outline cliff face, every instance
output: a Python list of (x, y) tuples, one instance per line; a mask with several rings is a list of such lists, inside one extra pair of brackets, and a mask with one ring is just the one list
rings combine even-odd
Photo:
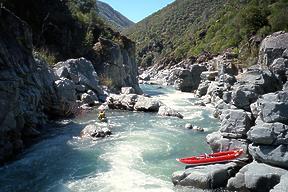
[(120, 31), (124, 30), (124, 29), (134, 25), (134, 23), (117, 11), (115, 10), (109, 5), (103, 2), (97, 0), (96, 2), (97, 4), (97, 8), (101, 17), (113, 26)]
[[(120, 91), (122, 87), (132, 86), (137, 93), (141, 93), (137, 80), (137, 66), (135, 60), (135, 46), (132, 41), (104, 26), (101, 22), (93, 24), (92, 31), (86, 31), (86, 24), (74, 18), (66, 7), (69, 1), (52, 0), (45, 8), (43, 2), (27, 0), (26, 4), (21, 7), (18, 2), (11, 0), (6, 5), (16, 11), (15, 15), (6, 8), (0, 8), (0, 110), (0, 155), (0, 164), (12, 158), (25, 147), (26, 141), (30, 141), (32, 137), (40, 135), (39, 129), (48, 119), (61, 118), (73, 115), (78, 112), (79, 106), (90, 107), (106, 99), (100, 83), (106, 84), (116, 92)], [(44, 59), (40, 49), (45, 48), (52, 53), (56, 53), (55, 60), (84, 56), (78, 59), (72, 59), (56, 64), (53, 71)], [(113, 41), (103, 38), (99, 38), (100, 35), (114, 40)], [(85, 38), (85, 34), (90, 34), (89, 39)], [(33, 15), (36, 10), (37, 14)], [(88, 57), (92, 62), (88, 61)]]
[(54, 88), (54, 84), (55, 76), (45, 63), (34, 59), (32, 55), (32, 35), (29, 26), (8, 10), (1, 8), (0, 11), (0, 62), (0, 108), (2, 109), (0, 113), (0, 163), (8, 159), (24, 147), (23, 139), (37, 135), (39, 132), (35, 129), (37, 125), (43, 124), (47, 120), (47, 116), (58, 116), (62, 114), (69, 114), (70, 109), (73, 108), (73, 104), (59, 98)]
[[(141, 92), (136, 79), (137, 73), (137, 67), (135, 53), (135, 47), (134, 42), (126, 38), (105, 25), (101, 19), (97, 15), (95, 1), (91, 0), (82, 1), (72, 0), (50, 0), (48, 5), (42, 0), (35, 1), (33, 0), (26, 0), (23, 7), (18, 0), (10, 0), (4, 1), (4, 5), (12, 11), (18, 16), (30, 25), (33, 33), (33, 45), (35, 50), (45, 50), (50, 53), (55, 57), (55, 62), (73, 58), (83, 57), (92, 61), (96, 71), (101, 78), (99, 83), (107, 84), (111, 87), (115, 88), (115, 91), (119, 91), (122, 86), (131, 86), (139, 92)], [(104, 45), (99, 40), (100, 37), (104, 39), (110, 39), (110, 42), (101, 48), (98, 53), (95, 53), (95, 47), (100, 47), (97, 45)], [(123, 25), (127, 25), (128, 21), (118, 15), (109, 11), (109, 15), (115, 15)], [(99, 14), (101, 17), (101, 3), (99, 3)], [(105, 83), (100, 81), (105, 79)]]
[(135, 44), (130, 40), (125, 37), (118, 34), (119, 41), (116, 43), (110, 40), (102, 38), (99, 38), (99, 42), (95, 44), (92, 52), (89, 58), (93, 63), (96, 70), (100, 75), (103, 81), (106, 81), (106, 85), (111, 88), (115, 92), (120, 92), (122, 87), (133, 87), (136, 93), (142, 93), (137, 81), (138, 70), (135, 57)]

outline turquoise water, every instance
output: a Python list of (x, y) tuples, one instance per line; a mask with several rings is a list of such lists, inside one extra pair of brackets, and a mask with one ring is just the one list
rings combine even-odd
[[(169, 117), (161, 117), (153, 113), (118, 111), (107, 111), (108, 121), (114, 135), (107, 138), (96, 140), (85, 140), (78, 137), (81, 130), (87, 124), (96, 123), (97, 111), (81, 115), (65, 126), (55, 127), (43, 136), (43, 140), (31, 147), (14, 162), (0, 169), (0, 192), (7, 192), (35, 192), (45, 191), (50, 192), (124, 192), (128, 191), (137, 192), (166, 192), (175, 191), (179, 192), (190, 191), (192, 189), (174, 187), (171, 181), (171, 176), (174, 171), (183, 170), (184, 166), (176, 161), (175, 158), (211, 152), (205, 141), (206, 134), (218, 129), (218, 122), (211, 117), (211, 110), (192, 105), (196, 100), (192, 94), (186, 93), (181, 93), (169, 88), (160, 88), (156, 86), (146, 85), (141, 87), (147, 93), (160, 100), (183, 114), (185, 119)], [(185, 129), (186, 122), (205, 128), (205, 132), (200, 133)], [(101, 126), (107, 126), (103, 124), (97, 124)]]

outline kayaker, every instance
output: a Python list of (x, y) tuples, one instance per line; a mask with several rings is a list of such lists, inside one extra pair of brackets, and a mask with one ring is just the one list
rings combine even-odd
[(101, 122), (102, 121), (106, 119), (106, 117), (104, 109), (100, 109), (98, 116), (98, 118)]

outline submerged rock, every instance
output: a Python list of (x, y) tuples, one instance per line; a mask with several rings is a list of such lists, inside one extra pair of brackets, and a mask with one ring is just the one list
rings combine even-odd
[(186, 125), (185, 123), (185, 128), (188, 129), (193, 129), (193, 125), (189, 123), (187, 123)]
[(101, 138), (111, 135), (112, 133), (110, 129), (105, 127), (102, 128), (97, 126), (98, 125), (91, 124), (89, 125), (88, 125), (81, 131), (80, 136), (80, 137), (85, 138), (99, 138), (99, 137)]
[(239, 168), (236, 163), (229, 163), (225, 164), (218, 164), (202, 166), (198, 166), (191, 168), (186, 169), (186, 170), (181, 172), (181, 171), (173, 173), (172, 177), (172, 181), (174, 185), (188, 186), (197, 188), (206, 189), (213, 189), (223, 187), (225, 187), (227, 183), (228, 179), (235, 175)]

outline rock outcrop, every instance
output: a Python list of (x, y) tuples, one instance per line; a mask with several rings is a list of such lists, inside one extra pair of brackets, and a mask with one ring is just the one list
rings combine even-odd
[[(246, 160), (247, 165), (242, 168), (233, 178), (229, 179), (227, 186), (229, 190), (246, 191), (280, 191), (288, 188), (287, 184), (288, 156), (287, 150), (288, 142), (287, 128), (288, 122), (288, 108), (287, 104), (288, 98), (287, 87), (288, 61), (287, 53), (288, 33), (278, 32), (264, 39), (261, 45), (258, 65), (247, 68), (235, 78), (233, 70), (226, 70), (226, 66), (220, 58), (210, 62), (209, 72), (202, 73), (201, 78), (201, 83), (197, 91), (197, 95), (202, 98), (204, 103), (212, 103), (215, 107), (214, 116), (220, 119), (221, 125), (218, 131), (207, 135), (206, 139), (211, 148), (214, 152), (239, 148), (244, 149), (244, 155), (241, 160)], [(209, 180), (202, 179), (203, 183), (188, 174), (175, 175), (173, 182), (178, 184), (182, 182), (187, 186), (206, 188), (211, 188)], [(213, 76), (215, 69), (219, 72), (215, 79)], [(200, 178), (205, 177), (205, 173), (197, 177)], [(184, 182), (186, 180), (190, 182)]]
[(261, 163), (254, 162), (252, 163), (247, 165), (242, 168), (236, 175), (236, 176), (230, 179), (229, 180), (227, 185), (230, 190), (245, 191), (250, 191), (261, 192), (268, 191), (271, 189), (280, 182), (281, 177), (286, 174), (287, 174), (287, 171), (283, 169), (277, 168)]
[(157, 84), (170, 85), (181, 91), (185, 92), (189, 92), (196, 91), (199, 85), (201, 80), (200, 76), (202, 72), (207, 71), (206, 65), (202, 64), (192, 64), (189, 60), (185, 60), (168, 69), (166, 68), (157, 68), (157, 66), (154, 66), (149, 69), (139, 76), (141, 80), (154, 82)]
[(286, 49), (288, 49), (288, 33), (286, 33), (282, 31), (274, 33), (273, 34), (266, 37), (262, 42), (260, 48), (259, 54), (259, 58), (258, 62), (261, 66), (266, 67), (270, 66), (273, 62), (276, 59), (282, 57), (282, 54), (284, 57), (286, 52), (287, 53)]
[(134, 111), (153, 112), (158, 112), (158, 115), (163, 116), (177, 117), (182, 119), (183, 117), (184, 116), (175, 110), (167, 106), (158, 100), (153, 98), (142, 95), (130, 94), (122, 94), (118, 95), (114, 94), (110, 94), (110, 95), (107, 99), (107, 103), (109, 108), (112, 109), (117, 109)]
[(135, 58), (135, 43), (123, 36), (119, 35), (120, 40), (118, 44), (108, 39), (103, 38), (99, 38), (97, 43), (94, 45), (94, 49), (88, 57), (89, 60), (91, 60), (96, 71), (99, 75), (101, 80), (107, 86), (112, 89), (112, 91), (120, 93), (122, 87), (132, 87), (138, 95), (139, 94), (143, 93), (139, 86), (137, 78), (138, 74), (138, 70)]
[[(53, 68), (55, 72), (62, 80), (66, 78), (66, 82), (70, 81), (71, 86), (70, 87), (73, 91), (73, 93), (70, 92), (69, 96), (75, 96), (71, 100), (78, 100), (78, 103), (81, 105), (93, 106), (99, 103), (98, 101), (105, 102), (107, 95), (104, 94), (102, 87), (100, 87), (97, 73), (95, 71), (93, 66), (91, 62), (82, 57), (77, 59), (70, 59), (66, 61), (57, 63)], [(61, 91), (61, 86), (59, 91)]]
[(214, 189), (216, 188), (225, 187), (228, 181), (228, 179), (235, 175), (239, 168), (236, 163), (228, 163), (226, 164), (218, 164), (203, 166), (198, 166), (193, 168), (189, 168), (184, 171), (181, 172), (181, 171), (173, 173), (172, 177), (172, 181), (174, 185), (188, 186), (192, 186), (197, 188), (206, 189)]
[(32, 53), (32, 35), (29, 26), (9, 11), (4, 8), (0, 8), (0, 64), (1, 68), (0, 73), (0, 92), (1, 96), (0, 100), (0, 108), (3, 109), (0, 114), (0, 163), (12, 157), (16, 153), (22, 150), (24, 146), (23, 139), (30, 136), (26, 133), (35, 133), (38, 126), (46, 122), (48, 117), (66, 117), (72, 114), (77, 107), (76, 100), (72, 101), (74, 98), (73, 86), (71, 82), (67, 80), (60, 80), (56, 81), (57, 79), (52, 70), (50, 70), (46, 63), (38, 59), (34, 59)]
[(66, 78), (72, 80), (75, 85), (84, 86), (87, 88), (85, 89), (90, 89), (96, 93), (97, 95), (101, 96), (104, 94), (102, 89), (99, 85), (98, 80), (98, 76), (93, 67), (92, 63), (84, 58), (82, 57), (83, 58), (75, 59), (70, 59), (66, 61), (57, 63), (54, 67), (54, 70), (57, 75), (61, 78)]

